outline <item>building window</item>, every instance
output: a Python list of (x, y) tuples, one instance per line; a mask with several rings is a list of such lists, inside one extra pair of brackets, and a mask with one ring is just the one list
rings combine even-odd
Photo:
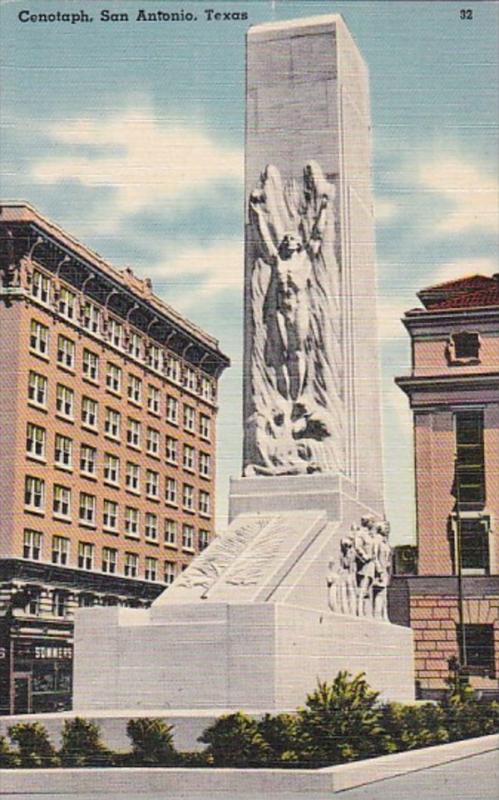
[(157, 559), (152, 557), (145, 557), (145, 579), (149, 581), (157, 581)]
[(464, 364), (479, 363), (479, 352), (481, 344), (478, 332), (462, 331), (451, 334), (449, 341), (448, 349), (449, 359), (451, 363)]
[(194, 551), (194, 527), (190, 525), (184, 524), (182, 530), (182, 546), (184, 550)]
[(74, 391), (68, 387), (61, 384), (57, 384), (56, 391), (56, 410), (59, 415), (72, 420), (74, 417)]
[(90, 446), (82, 444), (80, 450), (80, 469), (83, 474), (92, 475), (93, 477), (96, 473), (96, 449)]
[(61, 517), (65, 519), (69, 519), (71, 514), (71, 489), (61, 485), (56, 484), (53, 488), (53, 512), (54, 516)]
[(67, 616), (68, 612), (68, 593), (63, 590), (55, 590), (52, 594), (52, 612), (55, 616), (59, 617), (63, 617)]
[(101, 310), (91, 302), (86, 301), (83, 307), (82, 324), (85, 329), (93, 333), (98, 334), (100, 333), (102, 326), (102, 317)]
[(132, 577), (134, 578), (138, 576), (139, 562), (139, 558), (137, 554), (126, 552), (125, 554), (124, 575), (127, 577)]
[(25, 477), (25, 494), (24, 501), (25, 507), (31, 510), (36, 510), (43, 511), (45, 504), (45, 484), (43, 480), (39, 478), (28, 476)]
[(204, 414), (200, 414), (199, 423), (199, 433), (202, 438), (208, 440), (210, 439), (210, 418)]
[(132, 332), (129, 337), (129, 353), (135, 358), (142, 361), (143, 353), (143, 342), (141, 337), (136, 332)]
[(52, 537), (52, 563), (64, 566), (68, 564), (69, 558), (69, 550), (70, 542), (67, 538), (56, 535)]
[(210, 496), (207, 492), (200, 490), (199, 493), (199, 513), (204, 516), (210, 516)]
[(152, 470), (146, 470), (146, 497), (153, 499), (159, 499), (159, 473)]
[(78, 549), (78, 568), (88, 570), (93, 570), (94, 566), (94, 562), (95, 546), (92, 544), (83, 542), (79, 542)]
[(92, 607), (96, 604), (96, 600), (95, 595), (87, 592), (79, 594), (78, 603), (79, 607)]
[(149, 512), (145, 513), (145, 538), (152, 541), (156, 542), (158, 539), (158, 524), (157, 515)]
[(209, 454), (204, 452), (200, 452), (199, 457), (199, 474), (203, 477), (209, 478), (211, 471), (211, 458)]
[(47, 403), (47, 392), (48, 382), (46, 377), (36, 372), (30, 371), (29, 373), (28, 388), (28, 400), (35, 405), (42, 407), (46, 407)]
[(149, 384), (148, 386), (147, 399), (147, 405), (149, 412), (156, 414), (160, 414), (160, 393), (159, 389), (154, 386)]
[(166, 545), (172, 546), (176, 546), (177, 538), (177, 522), (172, 519), (165, 519), (164, 537), (164, 541)]
[(118, 394), (121, 392), (121, 380), (122, 372), (120, 368), (112, 363), (108, 362), (106, 366), (106, 386), (109, 391)]
[(171, 585), (174, 581), (176, 576), (176, 566), (174, 562), (168, 561), (164, 561), (164, 582), (167, 586)]
[(73, 320), (75, 313), (75, 306), (76, 298), (75, 294), (66, 288), (62, 287), (59, 294), (58, 309), (60, 314), (68, 319)]
[(214, 394), (212, 382), (207, 378), (203, 376), (201, 379), (201, 395), (203, 399), (209, 402), (212, 402), (214, 398)]
[(158, 430), (149, 427), (147, 428), (146, 443), (146, 451), (151, 455), (159, 455), (160, 435)]
[(457, 633), (462, 663), (466, 663), (468, 670), (471, 674), (487, 676), (495, 679), (494, 630), (493, 624), (464, 624), (464, 637), (463, 638), (461, 626), (457, 625)]
[(186, 431), (193, 432), (195, 431), (195, 409), (188, 405), (184, 405), (184, 428)]
[(106, 437), (119, 441), (120, 437), (121, 417), (119, 412), (109, 407), (106, 407), (105, 414), (105, 422), (104, 426)]
[(125, 533), (127, 536), (138, 537), (139, 535), (139, 513), (138, 509), (131, 507), (125, 507)]
[(112, 484), (117, 486), (119, 483), (119, 458), (109, 453), (105, 453), (104, 458), (104, 482)]
[(142, 402), (142, 383), (141, 379), (136, 376), (132, 374), (128, 374), (128, 384), (127, 395), (130, 402), (140, 405)]
[(24, 531), (23, 546), (23, 558), (37, 561), (41, 559), (42, 549), (42, 533), (37, 531), (25, 529)]
[(189, 511), (194, 511), (194, 487), (188, 484), (183, 484), (182, 502), (184, 510)]
[(26, 443), (26, 451), (28, 455), (38, 459), (44, 460), (45, 456), (46, 440), (46, 429), (28, 422), (27, 426)]
[(194, 448), (189, 445), (184, 445), (183, 450), (183, 469), (190, 471), (194, 471), (195, 467), (195, 452)]
[(111, 574), (115, 574), (117, 570), (117, 550), (112, 548), (107, 547), (103, 547), (102, 552), (102, 572)]
[(483, 433), (484, 423), (482, 410), (455, 411), (456, 451), (457, 449), (455, 484), (455, 490), (456, 500), (460, 508), (483, 506), (485, 502), (485, 471)]
[(173, 382), (179, 383), (180, 377), (180, 365), (179, 360), (169, 354), (166, 357), (166, 366), (165, 370), (167, 378)]
[(69, 369), (74, 369), (75, 363), (75, 343), (66, 337), (60, 335), (58, 336), (57, 359), (58, 364)]
[(56, 466), (64, 468), (71, 469), (72, 465), (72, 440), (68, 437), (57, 433), (55, 437), (54, 460)]
[(140, 422), (132, 418), (128, 418), (127, 425), (127, 444), (131, 447), (138, 449), (140, 448), (140, 440), (141, 426)]
[(118, 523), (118, 505), (116, 502), (108, 500), (104, 500), (103, 509), (103, 528), (112, 531), (117, 531)]
[(99, 359), (98, 355), (87, 349), (83, 349), (83, 355), (82, 370), (84, 377), (93, 382), (98, 382), (99, 364)]
[(82, 399), (81, 415), (82, 425), (83, 425), (93, 430), (97, 430), (98, 422), (98, 405), (96, 401), (84, 396)]
[(123, 344), (123, 328), (122, 324), (115, 319), (110, 317), (108, 321), (107, 332), (108, 330), (108, 339), (112, 345), (118, 348), (122, 348)]
[(31, 320), (30, 327), (30, 349), (37, 354), (45, 356), (48, 354), (48, 347), (49, 333), (48, 328), (35, 320)]
[(183, 380), (183, 384), (185, 388), (191, 391), (196, 391), (197, 387), (197, 378), (195, 370), (189, 367), (185, 367), (184, 371)]
[(178, 400), (174, 397), (170, 395), (167, 395), (166, 406), (166, 420), (174, 425), (178, 424)]
[(198, 538), (199, 550), (201, 551), (207, 548), (209, 544), (209, 537), (210, 535), (208, 530), (204, 529), (200, 529)]
[(126, 467), (126, 487), (128, 491), (138, 494), (140, 491), (140, 466), (131, 462), (127, 462)]
[(157, 346), (150, 344), (147, 350), (147, 364), (154, 370), (158, 372), (162, 372), (163, 368), (163, 354), (161, 348)]
[(165, 443), (166, 441), (166, 462), (173, 465), (177, 465), (177, 440), (170, 436), (166, 436)]
[(464, 574), (488, 574), (489, 570), (489, 542), (488, 519), (466, 518), (460, 518), (461, 550), (461, 567)]
[(165, 503), (176, 506), (177, 504), (177, 483), (175, 479), (171, 478), (166, 478), (165, 489)]
[(34, 269), (32, 276), (31, 291), (31, 296), (37, 299), (44, 304), (48, 304), (50, 300), (50, 279), (42, 273)]
[(95, 496), (82, 492), (80, 493), (79, 508), (79, 521), (84, 524), (91, 525), (95, 525), (96, 515), (96, 500)]

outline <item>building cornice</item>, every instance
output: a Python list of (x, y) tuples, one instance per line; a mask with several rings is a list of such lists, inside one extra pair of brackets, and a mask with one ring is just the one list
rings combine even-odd
[(462, 375), (435, 375), (413, 376), (401, 376), (395, 378), (395, 382), (407, 395), (411, 396), (413, 392), (430, 392), (443, 390), (449, 392), (468, 391), (483, 392), (484, 389), (491, 390), (499, 390), (499, 372), (488, 372), (484, 373), (477, 373)]
[(83, 293), (90, 300), (102, 305), (102, 298), (106, 297), (106, 308), (122, 321), (194, 366), (217, 378), (231, 362), (219, 349), (218, 341), (185, 318), (154, 294), (149, 281), (139, 279), (128, 269), (120, 271), (25, 204), (2, 205), (0, 217), (2, 232), (0, 243), (0, 276), (6, 297), (12, 300), (24, 297), (20, 275), (23, 263), (36, 263), (77, 292)]

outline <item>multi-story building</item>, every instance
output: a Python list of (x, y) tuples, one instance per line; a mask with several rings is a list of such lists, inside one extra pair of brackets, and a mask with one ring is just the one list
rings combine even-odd
[[(484, 692), (496, 693), (498, 689), (499, 647), (499, 275), (488, 277), (477, 275), (424, 289), (418, 295), (424, 307), (408, 311), (402, 320), (412, 340), (412, 372), (410, 376), (397, 378), (396, 382), (409, 398), (414, 420), (417, 521), (417, 566), (415, 575), (396, 578), (392, 592), (399, 602), (399, 612), (414, 628), (416, 668), (421, 697), (437, 697), (445, 688), (450, 669), (458, 667), (469, 676), (473, 686)], [(401, 611), (400, 601), (405, 595), (405, 611)]]
[(0, 523), (0, 713), (51, 710), (68, 705), (71, 692), (72, 618), (76, 606), (99, 604), (148, 605), (210, 540), (214, 531), (215, 429), (218, 378), (228, 363), (216, 340), (191, 323), (153, 294), (150, 281), (137, 278), (130, 269), (117, 270), (27, 205), (4, 205), (0, 217), (0, 414), (1, 436), (0, 470), (1, 492)]

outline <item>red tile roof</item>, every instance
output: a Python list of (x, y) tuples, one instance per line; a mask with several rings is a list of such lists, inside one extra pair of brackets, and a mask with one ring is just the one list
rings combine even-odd
[(491, 277), (479, 275), (475, 275), (429, 287), (420, 291), (418, 297), (428, 311), (452, 309), (499, 306), (499, 273)]

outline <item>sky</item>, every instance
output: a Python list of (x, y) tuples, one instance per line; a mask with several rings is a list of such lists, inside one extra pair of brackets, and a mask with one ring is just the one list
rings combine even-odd
[[(410, 343), (399, 318), (417, 304), (416, 291), (426, 286), (468, 274), (497, 272), (498, 217), (498, 58), (499, 4), (484, 2), (424, 2), (381, 0), (330, 2), (310, 0), (250, 0), (246, 3), (205, 0), (122, 0), (115, 2), (80, 0), (0, 0), (0, 31), (2, 87), (0, 97), (0, 193), (3, 200), (25, 201), (118, 267), (131, 266), (138, 275), (152, 277), (155, 292), (217, 338), (233, 364), (221, 379), (217, 463), (218, 529), (225, 525), (229, 476), (240, 476), (242, 449), (242, 327), (245, 34), (249, 24), (341, 12), (369, 67), (373, 133), (373, 176), (376, 216), (379, 332), (383, 382), (384, 454), (387, 516), (391, 519), (394, 543), (414, 543), (415, 527), (412, 426), (406, 398), (392, 380), (410, 369)], [(82, 10), (94, 19), (89, 24), (21, 22), (19, 13), (75, 13)], [(152, 23), (136, 21), (138, 10), (191, 14), (196, 20)], [(128, 15), (128, 21), (101, 22), (101, 10)], [(208, 19), (207, 9), (234, 14), (231, 20)], [(472, 9), (472, 19), (461, 19), (460, 9)]]

